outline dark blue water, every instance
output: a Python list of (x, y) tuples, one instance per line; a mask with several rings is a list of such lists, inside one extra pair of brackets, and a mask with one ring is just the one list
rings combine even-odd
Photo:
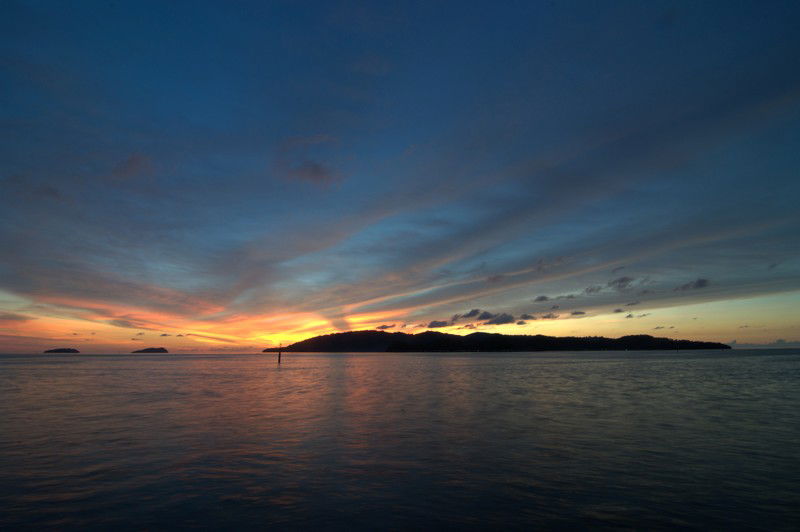
[(280, 368), (272, 355), (66, 355), (0, 356), (0, 528), (325, 528), (539, 528), (594, 527), (651, 529), (690, 528), (789, 530), (800, 528), (800, 350), (674, 353), (414, 354), (285, 355)]

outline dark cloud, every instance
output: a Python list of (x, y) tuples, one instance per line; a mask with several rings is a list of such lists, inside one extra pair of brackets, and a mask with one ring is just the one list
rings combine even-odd
[(556, 310), (560, 308), (560, 306), (558, 305), (552, 305), (551, 308), (551, 310)]
[(549, 297), (545, 295), (539, 295), (541, 296), (537, 296), (534, 300), (536, 302), (541, 302), (548, 301), (549, 299)]
[(612, 274), (615, 274), (619, 272), (624, 269), (625, 269), (625, 266), (621, 266), (613, 269), (611, 271)]
[(556, 297), (555, 299), (561, 300), (564, 299), (575, 299), (576, 296), (573, 294), (568, 294), (566, 295), (561, 295)]
[(139, 328), (138, 326), (127, 320), (117, 319), (112, 319), (114, 320), (109, 320), (105, 323), (119, 327), (126, 328)]
[(435, 320), (430, 322), (427, 326), (429, 328), (436, 328), (445, 327), (451, 324), (447, 321), (439, 321)]
[(468, 312), (461, 317), (466, 318), (472, 318), (476, 317), (480, 314), (480, 310), (478, 309), (473, 309)]
[(665, 329), (665, 327), (663, 326), (657, 326), (653, 329), (656, 330)]
[(395, 326), (395, 324), (386, 324), (376, 327), (376, 329), (380, 330), (384, 330), (394, 328)]
[(613, 312), (616, 313), (620, 313), (624, 312), (624, 310), (620, 308), (615, 308)]
[(674, 289), (674, 291), (682, 291), (699, 289), (707, 287), (710, 283), (709, 279), (699, 278), (694, 281), (679, 286)]
[(625, 306), (634, 306), (640, 304), (640, 301), (633, 301), (625, 304), (627, 305)]
[(642, 318), (650, 315), (650, 313), (645, 313), (641, 314), (635, 317), (639, 318)]
[(482, 321), (485, 320), (493, 319), (496, 315), (492, 313), (487, 311), (483, 311), (478, 317), (478, 320)]
[(525, 325), (526, 323), (526, 321), (520, 320), (515, 324), (520, 325)]
[(512, 323), (516, 320), (513, 315), (505, 313), (501, 313), (494, 316), (494, 317), (485, 323), (488, 325), (500, 325), (505, 324)]
[(114, 167), (109, 176), (115, 180), (123, 180), (150, 173), (152, 170), (152, 162), (149, 156), (138, 153), (134, 153)]
[(302, 180), (320, 184), (327, 183), (339, 179), (339, 174), (332, 168), (322, 163), (315, 161), (303, 161), (289, 169), (287, 175), (293, 179)]
[(586, 312), (578, 310), (571, 312), (571, 315), (585, 315), (586, 313)]
[(168, 337), (172, 335), (165, 333), (163, 333), (159, 336), (164, 337)]
[(28, 316), (7, 312), (0, 312), (0, 321), (14, 321), (21, 322), (28, 321), (34, 319)]
[(137, 336), (142, 336), (146, 333), (142, 332), (140, 332), (135, 335)]
[(312, 136), (291, 138), (284, 142), (279, 149), (274, 162), (275, 171), (284, 178), (308, 182), (323, 185), (339, 180), (343, 177), (333, 166), (332, 161), (335, 157), (335, 153), (338, 142), (334, 137), (327, 135), (316, 135)]
[(633, 314), (629, 314), (624, 317), (629, 319), (631, 318), (634, 318), (634, 315)]
[(184, 335), (182, 334), (177, 334), (176, 337), (184, 337)]
[(555, 319), (559, 318), (559, 315), (554, 313), (549, 313), (542, 316), (542, 319)]
[(526, 313), (525, 313), (520, 316), (521, 321), (522, 320), (533, 320), (537, 319), (533, 315)]
[(602, 286), (598, 285), (595, 285), (585, 288), (584, 292), (588, 294), (598, 293), (602, 290)]
[(634, 278), (623, 276), (608, 282), (607, 286), (618, 291), (623, 291), (629, 288), (635, 280)]

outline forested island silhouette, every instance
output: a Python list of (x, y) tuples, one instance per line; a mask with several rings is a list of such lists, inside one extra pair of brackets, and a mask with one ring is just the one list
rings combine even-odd
[(263, 352), (458, 352), (502, 352), (628, 350), (686, 350), (709, 349), (732, 349), (728, 345), (720, 343), (659, 338), (648, 335), (631, 335), (618, 338), (594, 337), (558, 337), (539, 335), (506, 335), (495, 333), (476, 332), (465, 336), (429, 331), (417, 334), (364, 330), (329, 334), (315, 337), (282, 347), (266, 348)]

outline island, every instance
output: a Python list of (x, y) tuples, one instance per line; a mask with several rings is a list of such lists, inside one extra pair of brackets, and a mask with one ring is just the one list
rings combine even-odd
[(304, 340), (285, 347), (267, 348), (263, 352), (471, 352), (506, 352), (616, 350), (673, 350), (728, 349), (732, 347), (721, 343), (659, 338), (648, 335), (631, 335), (618, 338), (593, 337), (556, 337), (540, 335), (507, 335), (492, 333), (478, 332), (463, 336), (432, 331), (415, 334), (398, 332), (390, 333), (383, 331), (353, 331), (319, 336)]
[(54, 348), (56, 349), (52, 349), (44, 351), (44, 353), (80, 353), (80, 351), (76, 349), (72, 348)]
[(168, 349), (161, 347), (149, 347), (151, 348), (146, 348), (138, 350), (132, 351), (132, 353), (168, 353)]

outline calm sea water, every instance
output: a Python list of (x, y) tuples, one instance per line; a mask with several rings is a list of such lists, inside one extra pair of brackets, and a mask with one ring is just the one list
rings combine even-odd
[(300, 528), (551, 528), (584, 527), (632, 528), (797, 529), (800, 525), (800, 350), (779, 351), (501, 354), (288, 354), (279, 368), (274, 355), (70, 355), (0, 356), (0, 528)]

